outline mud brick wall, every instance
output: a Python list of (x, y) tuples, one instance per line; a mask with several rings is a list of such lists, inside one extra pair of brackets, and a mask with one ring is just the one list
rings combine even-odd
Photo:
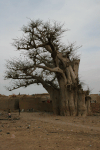
[(92, 94), (90, 95), (92, 103), (94, 101), (96, 101), (96, 103), (100, 103), (100, 96), (97, 94)]
[(11, 97), (13, 98), (9, 98), (8, 101), (8, 108), (12, 110), (15, 110), (19, 108), (19, 99), (15, 97), (16, 98)]
[(24, 97), (20, 99), (19, 102), (19, 106), (21, 110), (24, 109), (25, 110), (33, 108), (33, 109), (38, 110), (38, 106), (39, 100), (37, 99), (35, 100), (34, 98), (30, 97)]
[(6, 97), (0, 97), (0, 110), (7, 110), (8, 108), (8, 99), (10, 98)]
[(52, 103), (47, 103), (47, 101), (43, 101), (45, 102), (39, 102), (38, 107), (40, 111), (53, 112), (52, 105)]
[(9, 109), (14, 110), (19, 108), (19, 99), (17, 98), (1, 97), (0, 98), (0, 109), (3, 110), (8, 110)]
[(25, 111), (32, 108), (35, 110), (41, 111), (45, 111), (52, 112), (52, 104), (51, 103), (47, 103), (46, 100), (45, 100), (41, 98), (26, 97), (24, 97), (20, 99), (19, 102), (19, 106), (21, 110), (24, 109)]
[(36, 98), (45, 98), (43, 99), (47, 98), (45, 99), (50, 99), (50, 95), (48, 93), (44, 93), (42, 94), (34, 94), (33, 97)]
[(90, 104), (91, 108), (91, 112), (96, 113), (100, 113), (100, 103), (92, 103)]
[(100, 103), (100, 96), (98, 94), (97, 99), (97, 103)]

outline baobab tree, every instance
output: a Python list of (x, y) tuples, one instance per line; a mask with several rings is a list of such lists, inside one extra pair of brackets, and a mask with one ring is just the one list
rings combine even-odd
[(75, 56), (75, 52), (79, 47), (75, 46), (74, 42), (70, 44), (66, 46), (66, 45), (61, 42), (62, 35), (66, 30), (63, 29), (63, 25), (60, 24), (56, 22), (51, 23), (49, 22), (44, 22), (40, 20), (33, 21), (31, 20), (29, 24), (27, 26), (23, 26), (22, 29), (23, 34), (22, 38), (20, 38), (14, 39), (13, 46), (15, 46), (17, 50), (22, 51), (22, 55), (23, 55), (20, 60), (20, 58), (16, 58), (9, 60), (7, 60), (6, 66), (7, 68), (5, 74), (5, 79), (12, 79), (13, 85), (7, 88), (7, 89), (11, 91), (12, 90), (17, 89), (21, 87), (26, 87), (32, 84), (42, 84), (42, 85), (47, 91), (50, 95), (51, 101), (52, 99), (53, 109), (54, 113), (60, 115), (87, 115), (89, 111), (89, 98), (85, 99), (86, 95), (82, 88), (82, 87), (79, 81), (78, 72), (80, 60), (79, 58)]

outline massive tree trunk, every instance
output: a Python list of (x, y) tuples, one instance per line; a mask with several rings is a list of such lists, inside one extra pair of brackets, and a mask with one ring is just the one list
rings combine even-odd
[(52, 101), (52, 105), (53, 111), (55, 115), (60, 115), (60, 109), (59, 105), (60, 99), (59, 100), (60, 96), (59, 91), (60, 90), (50, 89), (49, 94), (50, 94), (50, 98)]
[(87, 115), (91, 115), (90, 103), (91, 97), (90, 96), (86, 96), (85, 99), (86, 103)]
[(57, 90), (53, 88), (49, 87), (45, 87), (45, 88), (48, 92), (50, 95), (50, 99), (52, 100), (52, 104), (53, 112), (55, 115), (70, 116), (85, 116), (90, 114), (90, 98), (89, 96), (85, 97), (85, 93), (82, 91), (78, 91), (77, 89), (73, 90), (72, 90), (69, 85), (69, 88), (67, 87), (63, 84), (64, 80), (59, 80), (60, 90)]
[(69, 116), (85, 116), (90, 114), (90, 98), (89, 96), (85, 97), (85, 92), (81, 89), (79, 90), (76, 86), (76, 88), (74, 87), (73, 89), (73, 86), (69, 85), (66, 86), (64, 79), (59, 77), (58, 80), (60, 89), (58, 90), (50, 86), (44, 86), (44, 87), (48, 92), (50, 94), (50, 98), (52, 101), (52, 105), (53, 111), (55, 115)]
[(78, 106), (77, 104), (78, 108), (78, 116), (86, 116), (87, 115), (87, 111), (85, 101), (85, 93), (81, 91), (82, 92), (78, 92), (78, 100), (77, 98), (78, 102)]
[(71, 90), (68, 92), (68, 96), (69, 108), (70, 116), (75, 116), (75, 107), (74, 96), (74, 92), (75, 91)]
[(65, 115), (63, 116), (68, 115), (69, 115), (69, 110), (68, 97), (68, 93), (64, 80), (62, 78), (58, 78), (59, 82), (60, 89), (59, 92), (60, 95), (59, 96), (60, 99), (59, 104), (60, 111), (60, 115)]
[(72, 88), (70, 84), (69, 87), (66, 86), (63, 79), (61, 79), (63, 78), (59, 79), (60, 93), (60, 104), (59, 102), (60, 107), (59, 105), (60, 111), (60, 115), (74, 116), (77, 115), (77, 95), (76, 97), (77, 93), (73, 92), (75, 91), (70, 88)]
[(48, 92), (50, 96), (51, 102), (52, 100), (52, 105), (53, 113), (56, 115), (60, 115), (60, 107), (59, 109), (60, 95), (59, 90), (56, 89), (51, 87), (47, 86), (44, 85), (44, 87)]
[(77, 107), (78, 103), (78, 102), (77, 98), (78, 100), (77, 88), (74, 90), (74, 100), (75, 110), (74, 114), (75, 116), (78, 115), (78, 109), (77, 111), (78, 105)]

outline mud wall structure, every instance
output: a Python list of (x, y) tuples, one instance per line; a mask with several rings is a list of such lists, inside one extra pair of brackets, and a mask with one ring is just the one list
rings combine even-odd
[[(35, 112), (35, 110), (38, 111), (46, 111), (51, 112), (53, 111), (52, 106), (52, 101), (51, 103), (49, 94), (45, 93), (46, 94), (35, 94), (32, 96), (25, 95), (23, 96), (24, 95), (16, 96), (1, 96), (0, 94), (0, 110), (9, 110), (7, 109), (15, 110), (19, 108), (20, 107), (21, 111), (23, 108), (26, 112), (29, 109), (33, 108), (34, 110)], [(93, 103), (90, 104), (91, 108), (91, 112), (96, 113), (100, 113), (100, 96), (97, 94), (92, 94), (90, 95), (91, 99), (91, 100)], [(87, 103), (88, 103), (88, 99), (86, 102), (86, 106), (88, 106)], [(96, 104), (95, 102), (92, 101), (95, 100), (96, 100)]]
[(48, 93), (45, 93), (41, 94), (33, 94), (34, 99), (35, 98), (39, 98), (50, 99), (50, 95)]
[(94, 113), (100, 113), (100, 103), (92, 103), (90, 104), (91, 108), (91, 112)]
[(19, 98), (15, 97), (11, 97), (13, 98), (9, 98), (8, 101), (8, 108), (12, 110), (20, 109), (19, 108)]
[(92, 94), (90, 95), (91, 99), (91, 105), (90, 103), (91, 108), (91, 112), (94, 113), (100, 113), (100, 96), (97, 94)]
[(0, 99), (0, 110), (9, 110), (7, 109), (15, 110), (19, 108), (19, 99), (16, 97), (15, 97), (1, 96)]
[(50, 101), (50, 97), (48, 93), (44, 93), (46, 94), (34, 94), (33, 96), (27, 95), (18, 95), (2, 96), (0, 94), (0, 109), (3, 110), (9, 110), (7, 109), (15, 110), (20, 108), (21, 109), (27, 110), (32, 108), (33, 109), (37, 111), (47, 111), (51, 112), (52, 110), (52, 103)]
[(92, 94), (90, 95), (91, 99), (91, 103), (100, 103), (100, 96), (97, 94)]
[(0, 96), (0, 110), (7, 110), (8, 108), (8, 99), (10, 99), (6, 96)]
[(19, 106), (22, 111), (23, 108), (26, 112), (28, 109), (33, 109), (35, 111), (41, 111), (52, 112), (52, 103), (46, 99), (42, 98), (34, 98), (33, 96), (29, 97), (26, 96), (22, 98), (19, 100)]

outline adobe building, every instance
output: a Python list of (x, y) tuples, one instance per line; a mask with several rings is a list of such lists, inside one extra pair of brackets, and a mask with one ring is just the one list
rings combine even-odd
[(2, 95), (0, 93), (0, 110), (7, 110), (8, 106), (8, 98), (9, 100), (8, 96)]
[(90, 94), (91, 99), (91, 103), (100, 103), (100, 95), (96, 94)]
[(44, 93), (42, 94), (27, 95), (23, 94), (25, 95), (16, 95), (12, 94), (14, 95), (5, 96), (1, 95), (0, 98), (0, 109), (2, 110), (6, 110), (11, 109), (12, 111), (20, 108), (21, 110), (23, 109), (25, 111), (30, 110), (39, 111), (43, 111), (52, 112), (52, 102), (50, 101), (50, 97), (48, 93)]
[(44, 93), (40, 94), (33, 94), (32, 96), (35, 98), (39, 98), (50, 99), (50, 95), (47, 93)]
[(94, 113), (100, 113), (100, 95), (96, 94), (90, 94), (91, 100), (91, 105), (90, 103), (91, 107), (91, 111)]
[(19, 106), (21, 110), (28, 111), (26, 110), (41, 111), (52, 112), (52, 102), (50, 101), (50, 97), (48, 93), (43, 93), (45, 94), (35, 94), (31, 96), (25, 95), (19, 99)]
[(18, 96), (12, 95), (13, 96), (8, 96), (0, 95), (0, 110), (9, 110), (7, 109), (15, 110), (19, 108), (19, 98), (16, 97)]

